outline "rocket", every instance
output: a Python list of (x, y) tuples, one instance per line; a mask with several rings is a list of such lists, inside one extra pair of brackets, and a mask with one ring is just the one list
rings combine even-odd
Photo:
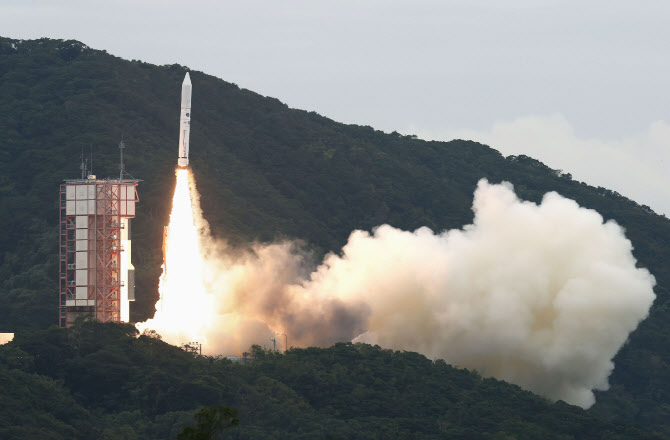
[(188, 165), (190, 126), (191, 100), (192, 87), (189, 74), (187, 71), (182, 85), (181, 100), (180, 127), (178, 166), (183, 167), (189, 166)]

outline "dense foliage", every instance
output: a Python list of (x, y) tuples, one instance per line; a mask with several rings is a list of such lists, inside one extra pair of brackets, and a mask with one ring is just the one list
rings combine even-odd
[(195, 413), (196, 425), (188, 425), (183, 427), (177, 436), (177, 440), (218, 440), (223, 438), (226, 430), (235, 426), (239, 425), (239, 419), (237, 416), (237, 410), (221, 405), (215, 406), (206, 406)]
[(93, 322), (67, 329), (52, 328), (18, 335), (13, 343), (0, 347), (0, 439), (124, 439), (211, 438), (201, 434), (218, 431), (233, 439), (370, 439), (505, 438), (528, 439), (624, 439), (661, 438), (638, 427), (608, 421), (561, 402), (553, 404), (515, 386), (449, 366), (442, 361), (432, 361), (416, 353), (391, 351), (364, 344), (341, 343), (329, 348), (293, 349), (282, 355), (254, 347), (255, 360), (242, 364), (223, 359), (197, 357), (150, 336), (139, 336), (131, 325), (102, 324)]
[[(524, 199), (538, 201), (545, 192), (555, 190), (625, 227), (639, 261), (657, 277), (657, 298), (651, 313), (616, 357), (611, 390), (599, 394), (593, 411), (608, 416), (621, 416), (670, 434), (670, 306), (667, 295), (670, 284), (670, 221), (605, 188), (592, 188), (525, 156), (506, 158), (487, 146), (467, 141), (428, 142), (395, 133), (388, 134), (366, 127), (340, 124), (313, 113), (291, 109), (275, 99), (267, 98), (199, 72), (191, 72), (193, 84), (192, 164), (201, 194), (203, 211), (215, 234), (239, 245), (252, 240), (268, 241), (283, 237), (305, 239), (317, 252), (338, 251), (353, 229), (369, 229), (384, 222), (407, 230), (425, 226), (438, 230), (459, 227), (473, 219), (470, 206), (475, 183), (483, 176), (494, 182), (509, 180)], [(124, 135), (128, 171), (145, 181), (140, 185), (140, 205), (133, 232), (138, 297), (131, 316), (140, 321), (152, 314), (161, 262), (162, 226), (166, 223), (174, 180), (180, 84), (187, 69), (181, 66), (154, 66), (138, 61), (125, 61), (77, 42), (52, 40), (18, 41), (0, 38), (0, 227), (4, 233), (0, 238), (0, 331), (46, 328), (56, 322), (58, 185), (63, 178), (78, 177), (80, 151), (94, 151), (94, 172), (100, 177), (117, 175), (117, 144)], [(69, 417), (88, 418), (88, 399), (80, 406), (67, 404), (79, 391), (60, 393), (61, 383), (41, 379), (36, 394), (54, 390), (65, 400), (56, 406), (73, 409)], [(161, 414), (192, 410), (193, 406), (177, 409), (161, 409)], [(119, 360), (109, 354), (111, 372)], [(89, 370), (83, 369), (82, 383), (87, 383)], [(16, 375), (23, 380), (36, 380), (34, 376)], [(168, 371), (156, 370), (156, 377), (168, 375)]]

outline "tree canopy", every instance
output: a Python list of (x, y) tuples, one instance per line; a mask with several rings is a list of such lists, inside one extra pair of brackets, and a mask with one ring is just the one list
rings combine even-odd
[(454, 368), (440, 360), (432, 361), (416, 353), (389, 350), (365, 344), (339, 343), (329, 348), (290, 349), (285, 355), (255, 347), (255, 359), (245, 363), (234, 363), (227, 359), (196, 356), (148, 335), (140, 335), (132, 325), (84, 322), (68, 329), (52, 328), (17, 334), (13, 342), (0, 347), (0, 437), (4, 439), (171, 439), (229, 438), (234, 439), (369, 439), (506, 438), (529, 439), (614, 439), (662, 438), (643, 428), (618, 421), (611, 421), (562, 402), (554, 403), (502, 381), (483, 378), (475, 372)]

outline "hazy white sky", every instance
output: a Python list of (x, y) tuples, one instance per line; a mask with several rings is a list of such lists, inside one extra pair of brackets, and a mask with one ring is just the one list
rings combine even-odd
[(670, 1), (479, 0), (284, 0), (220, 1), (126, 0), (114, 1), (0, 0), (0, 35), (13, 38), (71, 38), (122, 57), (160, 64), (180, 63), (283, 101), (292, 107), (314, 110), (335, 120), (442, 140), (461, 137), (479, 140), (507, 154), (528, 154), (591, 184), (606, 186), (670, 216), (670, 180), (666, 175), (670, 153)]

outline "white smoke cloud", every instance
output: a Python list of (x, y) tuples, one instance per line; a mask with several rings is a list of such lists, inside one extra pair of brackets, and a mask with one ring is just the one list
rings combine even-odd
[[(237, 335), (233, 345), (228, 341), (224, 344), (217, 336), (208, 338), (211, 348), (228, 352), (246, 349), (252, 344), (263, 344), (276, 334), (286, 334), (291, 346), (329, 346), (336, 342), (349, 341), (364, 331), (370, 306), (355, 298), (342, 299), (332, 295), (322, 295), (317, 291), (306, 289), (303, 285), (314, 265), (310, 263), (312, 257), (296, 242), (284, 242), (270, 245), (256, 245), (246, 252), (238, 253), (232, 257), (225, 247), (209, 248), (207, 283), (210, 291), (215, 293), (219, 307), (216, 313), (223, 318), (213, 330), (228, 328), (225, 333)], [(235, 325), (231, 326), (231, 320), (244, 323), (246, 330), (241, 333)], [(278, 344), (284, 342), (282, 338), (277, 338)]]
[(654, 299), (654, 280), (647, 270), (636, 268), (631, 245), (615, 222), (604, 223), (600, 215), (554, 193), (547, 194), (540, 205), (518, 201), (510, 184), (492, 185), (481, 181), (474, 196), (474, 224), (437, 235), (425, 227), (412, 233), (385, 226), (378, 228), (373, 235), (358, 231), (352, 235), (341, 256), (330, 255), (307, 284), (308, 289), (337, 297), (361, 299), (372, 306), (368, 330), (356, 340), (398, 349), (411, 350), (514, 383), (548, 397), (587, 407), (594, 403), (593, 389), (604, 390), (608, 388), (607, 378), (614, 367), (611, 360), (641, 320), (645, 318)]
[[(286, 334), (290, 346), (327, 346), (337, 341), (362, 341), (393, 349), (410, 350), (513, 383), (553, 399), (558, 399), (587, 408), (595, 402), (592, 390), (607, 390), (612, 359), (629, 335), (647, 315), (653, 301), (654, 278), (646, 269), (637, 269), (631, 246), (621, 227), (555, 193), (547, 193), (540, 205), (518, 200), (510, 184), (491, 185), (483, 179), (479, 184), (473, 201), (474, 224), (437, 234), (425, 227), (409, 233), (384, 224), (372, 232), (354, 231), (339, 255), (330, 253), (314, 271), (311, 257), (296, 243), (257, 245), (246, 251), (234, 251), (208, 238), (206, 225), (195, 208), (201, 227), (206, 264), (205, 283), (216, 304), (202, 321), (214, 323), (204, 330), (206, 353), (238, 353), (253, 344), (265, 345), (276, 334)], [(278, 348), (282, 348), (284, 337), (277, 337)]]

